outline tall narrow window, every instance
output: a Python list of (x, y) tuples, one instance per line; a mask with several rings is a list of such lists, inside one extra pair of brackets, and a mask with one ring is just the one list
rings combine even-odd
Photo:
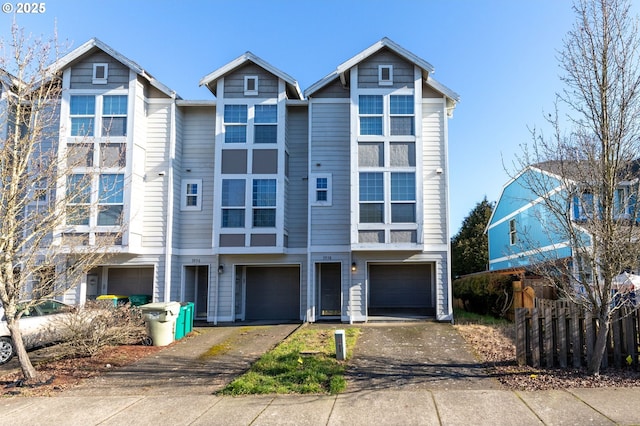
[(202, 188), (202, 179), (186, 179), (182, 181), (182, 191), (181, 210), (201, 210)]
[(95, 96), (87, 95), (75, 95), (70, 97), (70, 111), (71, 125), (70, 132), (71, 136), (94, 136), (95, 108)]
[(365, 223), (384, 223), (384, 184), (383, 173), (378, 173), (368, 172), (359, 174), (359, 180), (360, 222)]
[(103, 96), (103, 103), (102, 128), (102, 136), (126, 136), (127, 132), (127, 95), (118, 95), (116, 96)]
[(359, 95), (360, 135), (383, 135), (383, 97), (380, 95)]
[(515, 245), (517, 242), (517, 233), (516, 220), (512, 218), (509, 222), (509, 235), (510, 245)]
[(411, 95), (398, 95), (394, 96), (390, 96), (390, 135), (414, 135), (414, 97)]
[(247, 105), (225, 105), (224, 114), (225, 143), (246, 143), (247, 139)]
[(222, 228), (245, 228), (245, 191), (246, 181), (243, 179), (224, 179), (222, 182)]
[(254, 112), (254, 143), (277, 143), (277, 105), (255, 105)]
[(98, 217), (97, 222), (98, 226), (114, 226), (121, 225), (122, 221), (123, 204), (124, 196), (124, 175), (120, 174), (100, 174), (99, 179)]
[(254, 227), (275, 227), (276, 223), (276, 179), (253, 179), (253, 186), (252, 200), (253, 210), (253, 218), (252, 223)]
[(391, 223), (412, 223), (416, 222), (416, 188), (415, 173), (409, 172), (395, 172), (391, 174)]
[(71, 225), (89, 225), (91, 189), (91, 176), (84, 174), (74, 174), (67, 177), (67, 195), (66, 224)]

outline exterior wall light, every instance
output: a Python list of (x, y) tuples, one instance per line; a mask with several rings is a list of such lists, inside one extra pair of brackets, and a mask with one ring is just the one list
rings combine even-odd
[(221, 274), (224, 272), (224, 265), (222, 264), (220, 264), (218, 268), (218, 273)]
[(357, 266), (356, 262), (352, 262), (351, 267), (351, 271), (353, 272), (357, 271)]

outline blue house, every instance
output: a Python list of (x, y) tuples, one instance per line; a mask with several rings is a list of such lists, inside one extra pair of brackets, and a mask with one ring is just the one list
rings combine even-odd
[[(566, 177), (579, 172), (577, 164), (550, 161), (526, 167), (505, 185), (495, 207), (486, 229), (489, 243), (489, 271), (499, 271), (513, 269), (524, 269), (538, 263), (574, 259), (578, 247), (586, 247), (590, 245), (587, 222), (593, 218), (593, 213), (596, 209), (597, 201), (589, 190), (580, 187), (571, 179)], [(620, 201), (620, 216), (629, 216), (630, 203), (624, 200), (629, 200), (629, 183), (621, 182), (620, 189), (616, 194)], [(554, 212), (565, 211), (572, 223), (571, 227), (563, 226)]]

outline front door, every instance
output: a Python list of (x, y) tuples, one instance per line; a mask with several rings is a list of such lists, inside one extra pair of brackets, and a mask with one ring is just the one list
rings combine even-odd
[(209, 277), (209, 265), (195, 265), (193, 266), (185, 266), (185, 301), (194, 301), (194, 317), (200, 319), (206, 319), (207, 317)]
[(316, 275), (319, 288), (320, 316), (341, 316), (341, 263), (337, 262), (335, 263), (318, 263), (316, 267)]

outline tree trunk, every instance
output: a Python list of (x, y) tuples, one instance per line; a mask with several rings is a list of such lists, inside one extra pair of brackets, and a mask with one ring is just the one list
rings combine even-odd
[(30, 360), (23, 341), (21, 331), (19, 328), (19, 324), (15, 321), (7, 321), (7, 325), (11, 333), (12, 339), (24, 378), (27, 381), (31, 381), (37, 379), (37, 372)]
[(599, 322), (597, 331), (595, 344), (592, 357), (588, 364), (588, 374), (597, 376), (600, 372), (600, 369), (603, 358), (605, 356), (606, 350), (609, 327), (610, 320), (608, 316), (603, 319), (602, 317), (597, 320)]

